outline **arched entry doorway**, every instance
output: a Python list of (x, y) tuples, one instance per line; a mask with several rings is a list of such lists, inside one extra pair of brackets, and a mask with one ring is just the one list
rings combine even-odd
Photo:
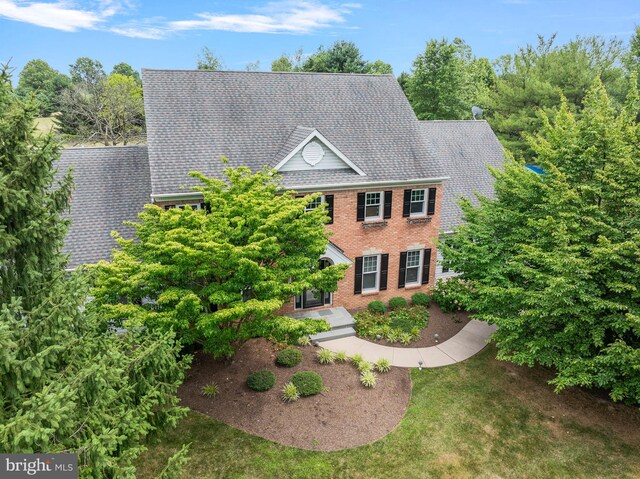
[[(307, 309), (327, 305), (331, 305), (332, 301), (332, 293), (315, 290), (305, 290), (303, 293), (295, 298), (295, 309)], [(321, 258), (319, 261), (319, 269), (321, 270), (333, 264), (331, 260), (327, 258)]]

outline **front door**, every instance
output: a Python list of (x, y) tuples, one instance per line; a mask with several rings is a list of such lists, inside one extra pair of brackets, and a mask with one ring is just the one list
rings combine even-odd
[[(326, 292), (314, 290), (305, 290), (302, 295), (296, 297), (296, 309), (306, 309), (331, 304), (331, 292)], [(319, 269), (324, 269), (332, 264), (328, 259), (321, 259), (319, 262)]]

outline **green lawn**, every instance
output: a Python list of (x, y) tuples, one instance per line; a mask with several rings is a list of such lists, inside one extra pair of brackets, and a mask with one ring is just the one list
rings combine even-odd
[(54, 117), (38, 117), (35, 122), (35, 126), (38, 133), (42, 135), (49, 133), (55, 129)]
[(326, 453), (306, 451), (280, 445), (246, 434), (194, 411), (172, 431), (149, 449), (139, 462), (139, 477), (154, 477), (169, 456), (185, 443), (191, 443), (191, 459), (185, 468), (184, 478), (400, 478), (640, 478), (640, 419), (638, 409), (612, 404), (578, 390), (556, 396), (545, 382), (548, 377), (546, 371), (515, 367), (495, 360), (495, 349), (489, 348), (476, 357), (455, 366), (412, 372), (413, 394), (407, 414), (395, 431), (374, 444), (344, 451)]

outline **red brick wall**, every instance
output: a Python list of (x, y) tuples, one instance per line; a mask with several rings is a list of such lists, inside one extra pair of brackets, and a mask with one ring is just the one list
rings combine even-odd
[[(404, 190), (410, 187), (382, 188), (370, 188), (362, 190), (327, 191), (323, 193), (334, 195), (334, 222), (326, 228), (332, 232), (331, 241), (343, 250), (345, 255), (355, 263), (356, 257), (365, 255), (367, 250), (376, 249), (381, 254), (389, 254), (387, 287), (385, 291), (358, 294), (354, 294), (355, 264), (346, 271), (346, 277), (338, 284), (338, 289), (333, 295), (332, 306), (342, 306), (350, 310), (365, 308), (371, 300), (380, 300), (387, 302), (391, 297), (402, 296), (408, 300), (416, 292), (430, 292), (435, 282), (438, 231), (439, 229), (443, 188), (442, 184), (411, 185), (412, 189), (437, 187), (435, 214), (431, 218), (431, 223), (407, 224), (407, 218), (403, 217), (403, 204)], [(424, 285), (410, 286), (398, 289), (398, 279), (400, 252), (406, 251), (411, 244), (421, 244), (432, 250), (429, 283)], [(393, 197), (391, 218), (387, 219), (385, 227), (363, 228), (363, 222), (357, 221), (357, 194), (364, 191), (392, 191)], [(280, 310), (283, 315), (294, 311), (293, 299)], [(197, 203), (197, 200), (158, 203), (159, 205), (172, 204)]]
[[(365, 308), (370, 301), (377, 300), (388, 301), (391, 297), (401, 296), (407, 299), (416, 292), (427, 292), (431, 290), (435, 281), (437, 245), (443, 190), (442, 184), (412, 186), (413, 189), (437, 187), (435, 212), (430, 223), (408, 224), (407, 218), (403, 217), (403, 204), (404, 190), (410, 187), (382, 188), (369, 188), (365, 190), (329, 191), (324, 194), (334, 194), (334, 222), (326, 227), (332, 232), (331, 241), (343, 250), (345, 255), (355, 263), (355, 257), (364, 256), (367, 249), (378, 249), (380, 253), (389, 255), (387, 290), (372, 293), (354, 294), (355, 264), (346, 271), (346, 277), (338, 284), (338, 290), (334, 293), (332, 306), (343, 306), (350, 310)], [(407, 251), (409, 245), (420, 243), (432, 250), (431, 256), (430, 279), (428, 284), (408, 287), (398, 289), (398, 280), (400, 252)], [(392, 191), (392, 209), (391, 218), (386, 220), (388, 226), (372, 228), (363, 228), (363, 222), (357, 222), (357, 193), (364, 191)], [(294, 310), (293, 300), (282, 308), (282, 313), (288, 313)]]

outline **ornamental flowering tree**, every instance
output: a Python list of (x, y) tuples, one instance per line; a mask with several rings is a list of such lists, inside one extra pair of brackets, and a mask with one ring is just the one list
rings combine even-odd
[(494, 171), (496, 200), (483, 199), (477, 208), (467, 201), (462, 203), (466, 224), (445, 240), (442, 248), (446, 265), (462, 273), (462, 278), (469, 287), (468, 306), (479, 313), (477, 317), (499, 325), (494, 337), (499, 350), (498, 357), (520, 364), (553, 366), (557, 372), (553, 382), (558, 390), (570, 386), (600, 387), (609, 390), (613, 399), (640, 403), (640, 131), (635, 119), (640, 105), (633, 77), (630, 93), (623, 111), (616, 113), (601, 82), (596, 80), (586, 97), (580, 119), (575, 119), (565, 101), (553, 122), (543, 115), (544, 126), (539, 135), (528, 140), (545, 175), (538, 175), (526, 169), (523, 163), (508, 160), (503, 171)]
[(99, 262), (94, 294), (101, 311), (114, 321), (129, 326), (145, 326), (155, 330), (176, 332), (184, 344), (202, 343), (206, 351), (217, 357), (231, 357), (238, 346), (248, 339), (259, 336), (291, 339), (326, 329), (326, 323), (321, 321), (302, 321), (276, 315), (276, 311), (293, 296), (307, 289), (335, 291), (347, 265), (336, 265), (320, 270), (317, 264), (328, 243), (328, 233), (324, 226), (328, 219), (324, 206), (305, 211), (317, 194), (298, 198), (291, 193), (279, 190), (279, 177), (267, 169), (253, 173), (246, 167), (235, 168), (225, 167), (225, 180), (206, 177), (198, 173), (191, 173), (203, 185), (193, 188), (204, 196), (207, 209), (168, 209), (148, 204), (139, 216), (139, 222), (130, 224), (136, 229), (135, 240), (126, 240), (116, 234), (120, 249), (114, 253), (112, 262)]

